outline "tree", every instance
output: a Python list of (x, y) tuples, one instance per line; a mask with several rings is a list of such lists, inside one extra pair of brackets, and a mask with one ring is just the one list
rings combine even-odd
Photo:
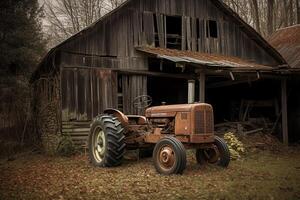
[(296, 6), (297, 18), (297, 22), (295, 23), (300, 24), (300, 4), (299, 0), (295, 0), (296, 2)]
[(32, 71), (35, 69), (41, 57), (45, 52), (45, 41), (41, 29), (41, 18), (43, 13), (38, 3), (38, 0), (6, 0), (0, 2), (0, 86), (0, 118), (1, 122), (0, 133), (0, 140), (4, 138), (5, 141), (13, 140), (24, 144), (25, 132), (31, 133), (29, 138), (32, 139), (33, 133), (28, 127), (33, 127), (29, 125), (30, 107), (30, 87), (28, 81)]
[(39, 6), (37, 0), (7, 0), (0, 2), (0, 49), (1, 49), (0, 54), (0, 69), (5, 73), (9, 72), (14, 75), (18, 73), (25, 73), (29, 74), (34, 68), (41, 56), (44, 52), (45, 48), (41, 26), (40, 18), (42, 15), (42, 11)]
[(268, 12), (267, 17), (267, 23), (268, 35), (271, 35), (273, 33), (274, 29), (274, 22), (273, 24), (274, 20), (273, 18), (274, 16), (274, 0), (270, 0), (266, 1), (268, 2), (267, 6), (268, 10), (267, 8), (268, 11), (267, 14)]
[(47, 34), (51, 41), (49, 46), (54, 46), (58, 43), (62, 41), (86, 27), (93, 23), (105, 14), (121, 4), (125, 0), (45, 0), (46, 28)]
[(261, 32), (260, 27), (260, 18), (259, 13), (257, 0), (252, 0), (252, 4), (251, 5), (252, 9), (250, 10), (252, 10), (252, 14), (254, 19), (255, 25), (255, 29), (256, 27), (257, 32)]
[(259, 33), (266, 37), (272, 34), (275, 30), (296, 24), (300, 24), (300, 0), (222, 0), (227, 4), (245, 20), (249, 24), (255, 28)]

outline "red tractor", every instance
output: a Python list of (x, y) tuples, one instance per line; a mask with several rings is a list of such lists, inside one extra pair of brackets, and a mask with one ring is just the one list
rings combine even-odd
[[(153, 159), (154, 165), (157, 171), (162, 174), (181, 174), (184, 170), (186, 166), (186, 149), (196, 149), (196, 159), (199, 164), (210, 163), (216, 164), (223, 167), (228, 167), (230, 160), (230, 153), (227, 145), (224, 140), (214, 135), (214, 122), (213, 109), (211, 105), (202, 103), (196, 103), (194, 104), (168, 105), (147, 108), (145, 116), (131, 115), (125, 115), (117, 109), (108, 109), (104, 111), (104, 114), (97, 116), (92, 123), (89, 138), (89, 156), (93, 165), (101, 167), (113, 167), (121, 164), (125, 150), (144, 149), (153, 149)], [(151, 97), (147, 96), (141, 96), (134, 105), (144, 104), (149, 105), (151, 102)]]

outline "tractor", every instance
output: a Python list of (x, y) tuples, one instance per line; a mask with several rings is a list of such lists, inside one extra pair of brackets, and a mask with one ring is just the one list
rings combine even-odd
[(89, 157), (92, 164), (99, 167), (113, 167), (121, 164), (126, 150), (153, 150), (152, 154), (154, 165), (158, 173), (166, 175), (175, 174), (182, 174), (186, 166), (187, 159), (186, 156), (186, 149), (196, 149), (196, 159), (199, 164), (209, 163), (218, 165), (222, 167), (228, 167), (230, 160), (230, 153), (227, 145), (223, 139), (214, 135), (214, 120), (213, 109), (211, 105), (203, 103), (199, 103), (175, 105), (164, 105), (152, 107), (148, 106), (152, 103), (152, 98), (147, 95), (143, 95), (136, 98), (133, 103), (137, 107), (148, 107), (145, 111), (145, 116), (133, 115), (124, 115), (121, 111), (114, 109), (106, 109), (103, 114), (96, 117), (92, 122), (88, 141)]

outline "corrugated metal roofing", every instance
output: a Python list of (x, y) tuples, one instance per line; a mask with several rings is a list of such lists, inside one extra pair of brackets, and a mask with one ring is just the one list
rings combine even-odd
[(292, 68), (300, 68), (300, 25), (297, 25), (293, 26), (281, 29), (274, 33), (269, 39), (270, 44), (278, 50), (282, 55), (288, 63)]
[(150, 54), (154, 55), (158, 58), (166, 59), (178, 63), (189, 63), (193, 64), (209, 66), (213, 67), (232, 68), (237, 68), (241, 70), (266, 70), (271, 71), (274, 69), (272, 66), (268, 66), (262, 65), (235, 57), (221, 55), (204, 53), (188, 51), (183, 51), (172, 49), (157, 48), (149, 47), (138, 47), (137, 50)]

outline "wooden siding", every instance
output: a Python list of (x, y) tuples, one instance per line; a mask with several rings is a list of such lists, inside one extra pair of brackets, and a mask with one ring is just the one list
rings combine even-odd
[(104, 69), (79, 68), (63, 67), (62, 72), (62, 121), (90, 121), (97, 115), (107, 108), (117, 108), (117, 78), (115, 73), (110, 70)]
[[(79, 54), (88, 57), (92, 60), (99, 60), (97, 67), (107, 67), (125, 69), (129, 68), (133, 69), (148, 70), (147, 61), (142, 54), (136, 52), (135, 46), (155, 46), (154, 27), (154, 22), (157, 21), (158, 34), (160, 47), (165, 47), (166, 38), (165, 37), (166, 15), (171, 16), (182, 16), (182, 50), (186, 50), (220, 54), (239, 57), (243, 59), (251, 60), (261, 64), (274, 65), (278, 64), (275, 59), (252, 39), (241, 27), (234, 18), (216, 7), (214, 3), (210, 0), (132, 0), (126, 5), (112, 14), (108, 17), (106, 17), (75, 39), (68, 42), (62, 47), (62, 52), (70, 52), (62, 57), (62, 62), (70, 62), (75, 65), (81, 65), (83, 61), (79, 58), (75, 59), (70, 58)], [(206, 30), (206, 26), (207, 20), (213, 20), (217, 21), (218, 27), (218, 38), (207, 37)], [(93, 66), (96, 61), (91, 61), (87, 66)]]

